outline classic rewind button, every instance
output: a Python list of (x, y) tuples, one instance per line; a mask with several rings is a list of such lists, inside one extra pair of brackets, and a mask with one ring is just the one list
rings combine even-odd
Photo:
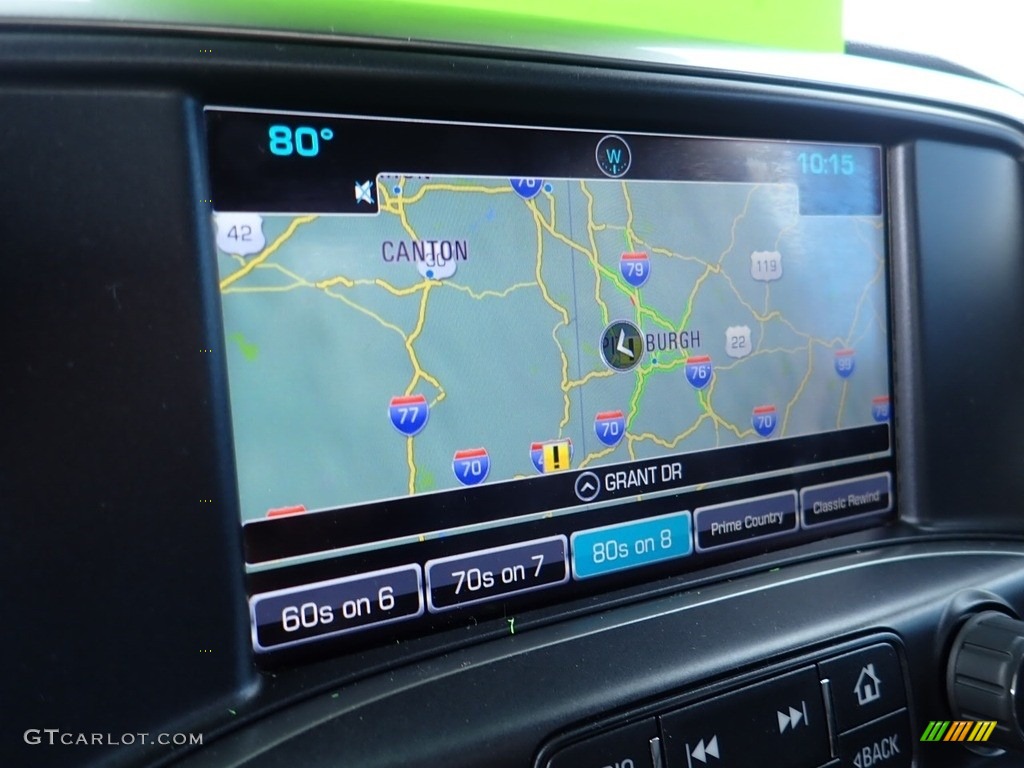
[(873, 475), (803, 488), (800, 494), (803, 526), (809, 526), (837, 522), (852, 517), (864, 515), (885, 513), (892, 509), (892, 481), (890, 473), (886, 472)]

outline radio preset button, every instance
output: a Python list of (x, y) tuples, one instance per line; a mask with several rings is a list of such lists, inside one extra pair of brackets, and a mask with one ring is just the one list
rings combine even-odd
[(512, 595), (555, 586), (569, 580), (568, 541), (563, 535), (538, 540), (432, 560), (426, 563), (427, 598), (429, 610), (436, 613), (454, 609), (470, 604), (500, 599)]
[(254, 646), (258, 651), (275, 649), (418, 617), (424, 612), (421, 571), (417, 564), (398, 567), (255, 595), (249, 600)]
[(690, 519), (690, 512), (684, 511), (666, 515), (574, 532), (571, 537), (573, 564), (573, 574), (576, 579), (584, 579), (690, 555), (692, 551)]
[(741, 501), (700, 508), (695, 511), (695, 531), (697, 550), (702, 552), (722, 547), (734, 546), (791, 532), (797, 530), (797, 495), (795, 490)]
[(864, 477), (855, 478), (804, 488), (800, 494), (803, 526), (811, 526), (841, 521), (849, 518), (863, 515), (884, 513), (892, 509), (892, 489), (891, 474), (887, 472)]

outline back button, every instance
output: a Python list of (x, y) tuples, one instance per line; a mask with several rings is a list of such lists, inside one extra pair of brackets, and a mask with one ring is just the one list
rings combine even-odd
[(905, 709), (839, 736), (840, 764), (842, 768), (910, 768), (913, 761), (912, 746), (908, 714)]

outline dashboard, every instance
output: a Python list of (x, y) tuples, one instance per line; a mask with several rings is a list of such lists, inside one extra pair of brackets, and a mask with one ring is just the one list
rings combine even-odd
[(1014, 765), (1024, 740), (1017, 673), (1024, 668), (1024, 525), (1020, 513), (1024, 365), (1015, 340), (1024, 323), (1024, 98), (990, 83), (852, 57), (749, 56), (669, 49), (574, 53), (187, 29), (9, 24), (0, 31), (5, 367), (0, 492), (7, 711), (0, 750), (8, 765), (166, 766), (399, 765), (627, 768)]

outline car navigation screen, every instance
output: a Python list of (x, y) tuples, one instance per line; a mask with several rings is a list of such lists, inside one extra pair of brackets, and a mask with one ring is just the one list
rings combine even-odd
[(492, 620), (496, 625), (521, 611), (662, 580), (884, 522), (894, 513), (887, 261), (881, 147), (433, 122), (209, 107), (205, 112), (223, 337), (254, 650), (261, 656), (350, 649)]

